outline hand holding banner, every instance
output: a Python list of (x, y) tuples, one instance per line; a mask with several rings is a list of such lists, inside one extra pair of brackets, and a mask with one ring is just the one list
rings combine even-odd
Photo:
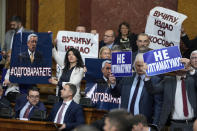
[(112, 74), (116, 77), (132, 76), (132, 52), (128, 51), (129, 52), (116, 52), (112, 53)]
[(144, 59), (144, 61), (146, 64), (147, 62), (148, 68), (146, 72), (148, 76), (151, 76), (165, 73), (174, 71), (179, 70), (184, 68), (184, 66), (180, 61), (181, 55), (178, 47), (177, 46), (173, 46), (175, 47), (164, 48), (156, 50), (153, 50), (148, 52), (143, 55)]
[(182, 23), (182, 22), (188, 17), (180, 13), (176, 12), (172, 10), (161, 7), (156, 7), (151, 10), (149, 15), (147, 21), (145, 32), (145, 33), (149, 35), (150, 41), (150, 45), (148, 46), (152, 49), (158, 49), (173, 46), (179, 46), (180, 40), (181, 27)]

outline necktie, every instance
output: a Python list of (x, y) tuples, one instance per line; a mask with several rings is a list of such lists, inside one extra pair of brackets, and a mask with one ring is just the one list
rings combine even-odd
[(62, 105), (57, 118), (57, 122), (56, 123), (60, 124), (62, 118), (62, 114), (64, 109), (66, 105), (66, 103), (62, 103)]
[(136, 99), (138, 92), (141, 79), (140, 75), (139, 77), (138, 75), (138, 79), (136, 87), (134, 91), (134, 93), (131, 101), (130, 110), (131, 113), (134, 114), (134, 107)]
[(34, 56), (32, 52), (30, 55), (31, 64), (32, 62), (33, 64), (34, 58)]
[(188, 114), (188, 110), (187, 101), (186, 93), (185, 80), (184, 79), (180, 79), (183, 81), (181, 82), (182, 88), (182, 96), (183, 104), (183, 108), (184, 116), (186, 116), (187, 118)]
[(26, 110), (24, 114), (23, 118), (28, 118), (30, 110), (32, 106), (31, 103)]

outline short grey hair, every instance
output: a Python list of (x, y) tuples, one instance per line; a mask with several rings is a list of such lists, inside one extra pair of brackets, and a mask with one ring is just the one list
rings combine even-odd
[(106, 63), (111, 64), (111, 61), (110, 60), (106, 60), (102, 62), (102, 67), (103, 69)]
[(190, 59), (193, 54), (197, 54), (197, 50), (196, 50), (192, 51), (192, 53), (190, 55)]
[(37, 38), (39, 37), (35, 34), (30, 34), (27, 39), (27, 43), (29, 41), (31, 37), (37, 37)]

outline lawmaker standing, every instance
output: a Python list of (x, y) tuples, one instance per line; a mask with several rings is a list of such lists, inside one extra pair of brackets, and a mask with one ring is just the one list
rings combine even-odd
[[(61, 76), (59, 80), (58, 80), (54, 78), (49, 79), (50, 84), (51, 83), (59, 86), (59, 92), (62, 88), (62, 86), (69, 82), (75, 85), (76, 85), (77, 89), (76, 96), (75, 94), (74, 98), (73, 98), (76, 103), (79, 103), (80, 97), (80, 83), (84, 75), (84, 69), (83, 71), (84, 64), (82, 60), (82, 58), (79, 51), (78, 50), (74, 48), (70, 48), (67, 52), (65, 56), (64, 63), (61, 60), (59, 55), (58, 54), (56, 49), (54, 47), (52, 51), (53, 55), (53, 56), (56, 61), (58, 65), (60, 65), (63, 70)], [(60, 93), (59, 94), (60, 96)]]

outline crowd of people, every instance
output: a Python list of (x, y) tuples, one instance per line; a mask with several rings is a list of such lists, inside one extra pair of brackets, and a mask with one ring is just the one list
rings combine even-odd
[[(95, 93), (99, 93), (103, 92), (108, 94), (114, 100), (121, 100), (115, 104), (114, 101), (107, 101), (107, 105), (105, 102), (99, 100), (94, 104), (95, 108), (106, 110), (110, 112), (100, 120), (96, 121), (90, 125), (85, 125), (85, 119), (82, 106), (80, 106), (81, 93), (80, 84), (87, 70), (87, 69), (83, 62), (80, 52), (74, 48), (70, 48), (66, 53), (64, 61), (63, 62), (59, 55), (56, 46), (57, 40), (55, 40), (52, 52), (52, 56), (61, 69), (61, 72), (59, 78), (51, 77), (48, 82), (59, 87), (57, 95), (61, 98), (59, 102), (55, 103), (46, 120), (63, 125), (58, 130), (70, 130), (74, 129), (76, 131), (100, 130), (109, 131), (156, 131), (162, 129), (166, 126), (169, 126), (171, 131), (186, 131), (197, 130), (197, 122), (195, 122), (197, 114), (197, 50), (195, 40), (190, 40), (182, 27), (181, 39), (188, 49), (182, 53), (183, 57), (180, 61), (184, 64), (185, 68), (169, 74), (163, 74), (150, 77), (146, 75), (147, 66), (143, 58), (143, 53), (150, 51), (149, 45), (150, 43), (149, 37), (146, 33), (134, 34), (127, 22), (121, 22), (118, 28), (118, 36), (113, 29), (105, 30), (103, 38), (99, 43), (99, 59), (108, 59), (102, 63), (103, 79), (97, 82), (97, 85), (89, 91)], [(15, 118), (23, 119), (31, 119), (31, 118), (36, 110), (46, 111), (44, 103), (40, 101), (40, 93), (35, 84), (23, 84), (11, 83), (9, 80), (10, 59), (14, 35), (23, 32), (34, 32), (31, 30), (26, 30), (23, 26), (19, 16), (14, 16), (11, 18), (10, 25), (11, 29), (5, 33), (5, 43), (3, 44), (1, 54), (6, 61), (2, 76), (2, 86), (0, 86), (0, 108), (11, 108), (10, 102), (6, 98), (8, 95), (8, 91), (11, 90), (21, 94), (14, 100), (15, 104), (14, 110), (15, 112)], [(132, 51), (133, 75), (130, 77), (115, 78), (111, 72), (111, 52)], [(37, 39), (38, 39), (36, 34), (33, 33), (28, 36), (27, 45), (30, 47), (25, 57), (31, 63), (35, 60), (36, 56), (35, 55)], [(76, 27), (76, 32), (87, 32), (85, 26), (80, 25)], [(93, 95), (89, 93), (84, 96), (93, 100)], [(97, 33), (96, 30), (92, 30), (91, 33)], [(24, 62), (24, 58), (20, 60)], [(104, 106), (106, 108), (99, 108)]]

